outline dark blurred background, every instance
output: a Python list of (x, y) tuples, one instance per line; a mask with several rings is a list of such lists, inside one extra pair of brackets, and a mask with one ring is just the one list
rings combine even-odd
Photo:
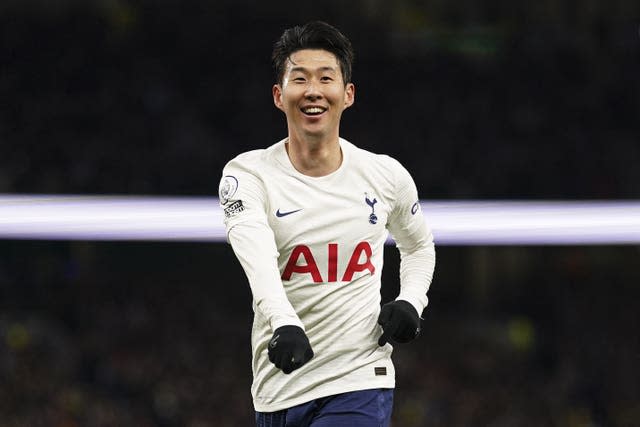
[[(222, 166), (239, 152), (268, 146), (286, 135), (284, 118), (271, 102), (270, 48), (284, 28), (313, 19), (324, 19), (346, 32), (356, 48), (356, 104), (343, 117), (342, 135), (361, 147), (395, 156), (409, 169), (425, 199), (640, 199), (640, 3), (629, 1), (459, 1), (377, 0), (331, 1), (308, 5), (292, 1), (255, 3), (246, 1), (2, 0), (0, 4), (0, 193), (216, 195)], [(242, 271), (227, 244), (0, 241), (0, 426), (250, 426), (253, 415), (249, 391), (251, 297)], [(441, 246), (423, 334), (416, 343), (396, 348), (398, 382), (393, 426), (640, 426), (639, 245), (579, 247), (461, 247)], [(397, 252), (386, 248), (383, 299), (392, 299), (397, 291)]]

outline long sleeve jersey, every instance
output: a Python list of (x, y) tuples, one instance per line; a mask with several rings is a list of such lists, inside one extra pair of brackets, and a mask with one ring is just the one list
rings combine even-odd
[[(224, 212), (228, 239), (247, 276), (253, 297), (254, 318), (251, 337), (253, 378), (252, 395), (256, 411), (272, 412), (325, 396), (357, 390), (395, 387), (395, 373), (391, 357), (393, 347), (389, 344), (378, 346), (377, 341), (383, 331), (377, 323), (381, 299), (380, 292), (384, 245), (390, 232), (400, 252), (400, 291), (397, 299), (408, 300), (420, 314), (428, 304), (427, 294), (435, 264), (435, 252), (432, 234), (420, 210), (417, 189), (409, 173), (393, 158), (368, 152), (340, 138), (343, 157), (340, 167), (329, 175), (318, 177), (305, 176), (294, 168), (287, 154), (284, 140), (264, 149), (242, 153), (226, 165), (220, 185), (220, 202)], [(283, 325), (297, 325), (305, 330), (315, 355), (307, 364), (290, 374), (285, 374), (268, 361), (267, 347), (274, 330)]]

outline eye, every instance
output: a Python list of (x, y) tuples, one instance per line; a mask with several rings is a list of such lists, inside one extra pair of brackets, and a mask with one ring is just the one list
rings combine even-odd
[(333, 81), (333, 78), (330, 76), (322, 76), (320, 81), (329, 82)]

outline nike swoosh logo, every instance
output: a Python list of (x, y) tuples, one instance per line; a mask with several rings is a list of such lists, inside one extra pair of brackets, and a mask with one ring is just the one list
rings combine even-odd
[(293, 210), (294, 211), (281, 212), (280, 209), (277, 210), (276, 215), (278, 217), (282, 217), (298, 212), (302, 210), (302, 207), (301, 209)]
[(277, 346), (278, 338), (279, 340), (280, 335), (276, 335), (278, 336), (273, 337), (269, 343), (269, 347), (274, 348)]

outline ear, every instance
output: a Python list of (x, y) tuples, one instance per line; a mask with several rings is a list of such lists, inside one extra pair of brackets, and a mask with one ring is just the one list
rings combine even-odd
[(352, 83), (348, 83), (345, 88), (345, 100), (344, 109), (348, 108), (354, 104), (355, 100), (355, 85)]
[(283, 111), (284, 111), (282, 99), (282, 89), (280, 85), (279, 84), (275, 84), (272, 88), (273, 101), (275, 106), (279, 109)]

